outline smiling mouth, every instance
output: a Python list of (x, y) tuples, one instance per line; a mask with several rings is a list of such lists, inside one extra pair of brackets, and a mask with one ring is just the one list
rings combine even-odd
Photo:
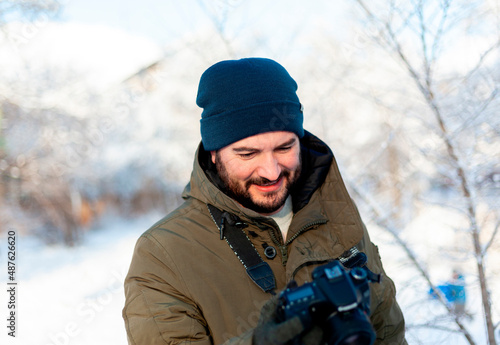
[(262, 192), (272, 192), (277, 190), (280, 189), (283, 183), (284, 177), (282, 177), (275, 181), (271, 181), (266, 183), (260, 184), (253, 184), (253, 187), (254, 185), (256, 189)]

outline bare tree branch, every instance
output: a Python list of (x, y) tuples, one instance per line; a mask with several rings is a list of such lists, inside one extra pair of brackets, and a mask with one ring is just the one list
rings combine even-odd
[(486, 252), (487, 252), (494, 242), (499, 231), (500, 227), (500, 222), (497, 222), (497, 223), (491, 236), (489, 240), (484, 246), (483, 253), (486, 254)]
[(459, 316), (453, 312), (442, 293), (433, 283), (426, 269), (422, 266), (418, 257), (411, 249), (409, 245), (403, 240), (396, 229), (390, 224), (391, 220), (390, 214), (384, 215), (382, 211), (375, 205), (378, 205), (358, 189), (355, 183), (349, 183), (350, 189), (360, 198), (364, 201), (374, 215), (374, 220), (379, 226), (390, 234), (399, 246), (403, 249), (413, 265), (424, 279), (427, 283), (431, 290), (435, 292), (439, 301), (448, 312), (448, 313), (454, 317), (454, 320), (460, 331), (465, 337), (471, 345), (475, 344), (474, 340)]
[[(439, 128), (439, 134), (444, 144), (449, 161), (458, 179), (458, 183), (469, 224), (469, 232), (472, 239), (473, 249), (481, 291), (483, 308), (490, 345), (496, 344), (492, 319), (490, 298), (485, 270), (485, 251), (480, 238), (481, 230), (479, 226), (473, 184), (467, 173), (465, 164), (456, 145), (453, 140), (454, 135), (446, 124), (444, 113), (444, 108), (440, 105), (436, 96), (435, 81), (433, 70), (438, 58), (438, 53), (441, 47), (450, 10), (451, 1), (440, 2), (437, 30), (433, 33), (430, 28), (432, 25), (425, 13), (426, 7), (429, 3), (421, 0), (416, 0), (408, 11), (415, 12), (419, 26), (417, 32), (417, 36), (420, 43), (421, 67), (410, 59), (402, 45), (402, 38), (395, 32), (391, 21), (407, 21), (406, 17), (402, 18), (386, 20), (372, 12), (363, 0), (356, 1), (364, 11), (367, 18), (379, 27), (379, 36), (376, 40), (384, 50), (396, 55), (405, 68), (423, 97)], [(418, 269), (425, 278), (425, 272), (420, 266), (414, 255), (403, 241), (397, 241)], [(477, 110), (477, 114), (483, 112), (496, 99), (498, 93), (496, 88)], [(483, 53), (475, 69), (479, 69), (485, 59), (499, 43), (495, 43), (491, 48)], [(386, 222), (386, 218), (377, 218), (381, 225), (395, 236), (397, 235)], [(470, 334), (463, 332), (467, 339), (472, 344)], [(430, 50), (428, 44), (429, 39), (433, 40)], [(461, 330), (463, 326), (456, 319), (458, 325)], [(392, 6), (388, 10), (392, 15), (393, 11)], [(427, 282), (432, 286), (430, 279), (426, 277)]]

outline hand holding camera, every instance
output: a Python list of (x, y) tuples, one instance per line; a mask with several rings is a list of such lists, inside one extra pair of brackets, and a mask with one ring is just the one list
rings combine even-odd
[[(374, 274), (365, 267), (355, 267), (348, 271), (337, 260), (314, 269), (312, 276), (312, 282), (299, 286), (290, 286), (280, 294), (277, 307), (277, 317), (281, 323), (298, 317), (301, 321), (304, 328), (304, 335), (302, 340), (299, 335), (294, 338), (294, 344), (304, 344), (303, 339), (314, 338), (318, 342), (318, 328), (322, 330), (321, 340), (316, 344), (341, 345), (373, 345), (376, 336), (369, 318), (370, 312), (370, 297), (369, 282), (380, 282), (380, 275)], [(315, 336), (311, 336), (307, 333), (314, 332)], [(366, 256), (360, 260), (366, 262)], [(366, 254), (358, 253), (358, 255), (364, 256)]]

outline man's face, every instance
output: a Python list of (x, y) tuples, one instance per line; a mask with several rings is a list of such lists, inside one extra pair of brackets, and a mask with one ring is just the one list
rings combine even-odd
[(229, 145), (217, 151), (212, 151), (212, 160), (216, 165), (218, 173), (224, 184), (227, 192), (230, 196), (242, 205), (264, 215), (274, 214), (282, 208), (291, 189), (298, 179), (301, 171), (300, 146), (298, 135), (290, 132), (278, 131), (260, 134), (249, 137)]

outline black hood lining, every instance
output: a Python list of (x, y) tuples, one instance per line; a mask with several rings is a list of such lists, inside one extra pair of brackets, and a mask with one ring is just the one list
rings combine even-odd
[(295, 214), (297, 212), (307, 205), (314, 192), (323, 184), (329, 171), (333, 158), (333, 154), (328, 145), (315, 136), (306, 131), (304, 137), (300, 139), (301, 145), (302, 167), (302, 173), (297, 183), (291, 192), (293, 204), (293, 210)]

